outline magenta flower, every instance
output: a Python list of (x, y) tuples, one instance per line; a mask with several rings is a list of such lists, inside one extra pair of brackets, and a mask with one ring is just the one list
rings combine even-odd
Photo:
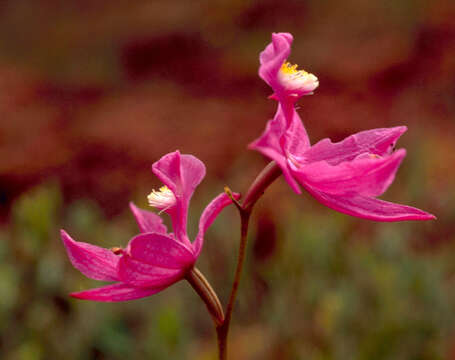
[(110, 302), (131, 300), (148, 296), (157, 293), (183, 278), (194, 265), (201, 251), (205, 232), (223, 208), (231, 203), (230, 198), (224, 193), (215, 198), (203, 211), (199, 224), (199, 231), (194, 242), (189, 241), (186, 228), (189, 202), (194, 191), (205, 175), (205, 165), (192, 155), (182, 155), (177, 151), (163, 156), (160, 160), (153, 164), (152, 171), (165, 185), (158, 191), (153, 191), (148, 197), (150, 205), (156, 207), (170, 215), (174, 232), (169, 234), (159, 215), (140, 209), (130, 202), (131, 209), (138, 223), (141, 233), (130, 240), (126, 248), (110, 250), (82, 242), (76, 242), (62, 229), (61, 235), (69, 257), (74, 267), (91, 279), (105, 281), (114, 281), (114, 284), (71, 294), (71, 296), (81, 299)]
[(319, 83), (305, 80), (291, 77), (286, 83), (280, 74), (289, 55), (292, 37), (289, 33), (272, 34), (272, 41), (260, 55), (260, 75), (274, 90), (274, 98), (279, 101), (277, 112), (273, 120), (269, 121), (263, 135), (248, 146), (275, 161), (281, 168), (286, 180), (294, 191), (300, 195), (302, 187), (323, 204), (335, 210), (353, 216), (379, 221), (424, 220), (434, 219), (434, 216), (416, 208), (384, 201), (376, 198), (384, 193), (393, 181), (397, 170), (406, 153), (404, 149), (393, 151), (397, 139), (407, 130), (405, 126), (377, 129), (359, 132), (337, 143), (332, 143), (330, 139), (324, 139), (312, 146), (301, 120), (294, 107), (296, 99), (314, 89)]
[(295, 103), (301, 96), (313, 94), (313, 91), (318, 87), (319, 83), (316, 76), (303, 70), (298, 70), (298, 66), (287, 62), (290, 53), (293, 36), (288, 33), (272, 33), (272, 42), (268, 45), (260, 55), (260, 62), (259, 75), (274, 91), (272, 98), (280, 101), (283, 105)]

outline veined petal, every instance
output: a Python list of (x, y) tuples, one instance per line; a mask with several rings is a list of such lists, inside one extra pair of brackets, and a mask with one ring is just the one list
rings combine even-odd
[(154, 233), (145, 233), (136, 236), (130, 241), (126, 252), (133, 258), (137, 260), (152, 265), (172, 269), (181, 269), (189, 266), (195, 262), (195, 257), (190, 249), (180, 242), (176, 241), (172, 237)]
[(260, 62), (259, 75), (274, 91), (272, 98), (283, 103), (294, 104), (302, 95), (311, 95), (315, 89), (319, 86), (319, 82), (316, 76), (303, 70), (299, 70), (297, 65), (292, 65), (286, 61), (290, 54), (291, 46), (293, 39), (292, 35), (288, 33), (273, 33), (271, 42), (260, 55)]
[(163, 223), (161, 217), (154, 213), (153, 212), (141, 209), (135, 206), (134, 203), (130, 202), (129, 206), (137, 222), (141, 232), (152, 232), (162, 234), (167, 234), (167, 228)]
[(393, 181), (397, 170), (406, 153), (404, 149), (400, 149), (391, 155), (384, 157), (380, 157), (376, 155), (370, 155), (350, 161), (343, 162), (337, 165), (331, 165), (325, 161), (320, 161), (304, 165), (300, 168), (292, 166), (294, 176), (299, 179), (301, 184), (307, 183), (313, 188), (318, 189), (319, 191), (331, 194), (348, 194), (355, 193), (367, 196), (378, 196), (384, 193)]
[(205, 165), (198, 159), (191, 155), (180, 154), (179, 150), (165, 155), (159, 160), (153, 164), (152, 169), (154, 173), (167, 187), (173, 191), (176, 197), (181, 197), (184, 195), (190, 197), (205, 175)]
[(74, 241), (64, 230), (61, 230), (61, 237), (67, 251), (68, 256), (73, 266), (86, 276), (94, 280), (113, 281), (118, 280), (117, 267), (119, 257), (110, 250), (86, 243)]
[[(199, 230), (194, 243), (193, 242), (194, 251), (196, 258), (198, 257), (202, 248), (203, 243), (204, 235), (207, 230), (219, 214), (224, 208), (232, 203), (232, 201), (226, 193), (222, 193), (212, 200), (207, 206), (204, 210), (201, 216), (199, 223)], [(240, 194), (236, 193), (232, 193), (235, 199), (240, 199)]]
[(282, 86), (278, 80), (278, 73), (281, 67), (290, 54), (293, 37), (290, 33), (272, 33), (272, 42), (266, 46), (266, 47), (261, 53), (259, 58), (260, 62), (259, 75), (274, 91), (278, 93), (282, 92)]
[(266, 128), (259, 138), (258, 138), (248, 145), (248, 148), (252, 150), (256, 150), (275, 161), (278, 163), (285, 163), (286, 156), (280, 140), (284, 134), (285, 130), (283, 123), (284, 119), (277, 113), (273, 119), (268, 121), (266, 125)]
[(115, 284), (109, 285), (102, 287), (79, 292), (75, 292), (70, 294), (72, 297), (84, 300), (89, 300), (103, 302), (118, 302), (138, 299), (141, 298), (153, 295), (163, 290), (167, 287), (145, 288), (135, 287), (122, 283), (117, 283)]
[(176, 205), (164, 211), (166, 211), (171, 216), (175, 235), (178, 240), (189, 245), (190, 243), (186, 235), (186, 227), (189, 202), (195, 189), (205, 176), (205, 165), (198, 159), (191, 155), (181, 155), (179, 151), (167, 154), (158, 161), (153, 164), (152, 169), (153, 173), (173, 192), (176, 198)]
[(306, 130), (300, 117), (294, 107), (290, 113), (290, 119), (287, 125), (287, 129), (285, 134), (285, 138), (284, 145), (286, 153), (291, 154), (295, 156), (300, 156), (307, 151), (310, 147), (310, 141)]
[(118, 266), (119, 277), (121, 281), (133, 286), (144, 287), (158, 287), (167, 286), (177, 281), (183, 277), (185, 273), (185, 269), (172, 269), (160, 267), (139, 261), (124, 253), (119, 262), (119, 268)]
[(324, 160), (333, 165), (339, 164), (340, 162), (352, 160), (362, 154), (369, 153), (381, 156), (388, 154), (392, 151), (395, 144), (399, 137), (407, 130), (407, 126), (400, 126), (389, 128), (381, 128), (364, 131), (357, 133), (346, 138), (340, 142), (332, 143), (330, 139), (324, 139), (320, 141), (307, 150), (303, 155), (303, 162), (308, 163)]
[(300, 187), (290, 171), (288, 164), (288, 156), (291, 154), (299, 154), (305, 151), (310, 145), (307, 133), (296, 111), (292, 108), (292, 117), (289, 123), (286, 119), (281, 104), (279, 104), (277, 112), (272, 120), (268, 121), (266, 128), (262, 135), (248, 146), (249, 149), (258, 151), (267, 157), (275, 161), (280, 167), (286, 180), (291, 187), (297, 194), (301, 193)]
[(322, 192), (307, 185), (305, 187), (310, 194), (323, 204), (335, 210), (352, 216), (376, 221), (387, 222), (392, 222), (408, 220), (428, 220), (435, 219), (435, 216), (416, 208), (385, 201), (378, 199), (356, 194), (335, 195)]
[(279, 136), (277, 136), (277, 123), (275, 119), (268, 121), (265, 130), (261, 136), (253, 142), (248, 145), (249, 149), (258, 151), (265, 156), (275, 161), (280, 167), (286, 180), (291, 187), (297, 194), (301, 193), (300, 187), (299, 185), (291, 173), (287, 163), (287, 159), (279, 143)]

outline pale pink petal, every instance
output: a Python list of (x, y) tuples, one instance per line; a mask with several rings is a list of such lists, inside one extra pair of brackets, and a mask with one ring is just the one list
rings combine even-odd
[(189, 245), (190, 243), (186, 235), (186, 227), (189, 202), (195, 189), (205, 176), (205, 165), (198, 159), (191, 155), (181, 155), (179, 151), (167, 154), (158, 161), (153, 164), (152, 169), (154, 173), (174, 194), (176, 198), (176, 205), (164, 211), (166, 211), (171, 216), (175, 235), (177, 240)]
[[(204, 210), (201, 216), (199, 223), (199, 231), (193, 244), (195, 256), (198, 257), (202, 248), (204, 235), (207, 230), (219, 214), (224, 208), (232, 203), (232, 201), (226, 193), (222, 193), (212, 200)], [(240, 194), (233, 193), (234, 199), (240, 199)]]
[(367, 196), (379, 196), (388, 188), (395, 178), (395, 174), (400, 164), (406, 153), (404, 149), (400, 149), (392, 154), (384, 157), (380, 157), (368, 156), (347, 162), (343, 162), (337, 165), (331, 165), (325, 161), (320, 161), (304, 165), (300, 168), (293, 166), (293, 173), (301, 184), (305, 183), (322, 192), (333, 194), (338, 194), (355, 193)]
[(139, 227), (141, 232), (152, 232), (156, 233), (167, 234), (167, 229), (162, 220), (161, 217), (154, 213), (153, 212), (141, 209), (135, 206), (134, 203), (130, 202), (129, 206), (134, 215)]
[(334, 195), (325, 193), (317, 190), (307, 185), (306, 187), (307, 191), (323, 204), (337, 211), (353, 216), (381, 222), (392, 222), (408, 220), (428, 220), (435, 219), (435, 216), (416, 208), (408, 206), (393, 203), (374, 198), (356, 194)]
[(330, 139), (324, 139), (320, 141), (307, 150), (303, 155), (305, 162), (312, 162), (324, 160), (334, 165), (344, 161), (349, 161), (354, 159), (360, 155), (367, 153), (382, 156), (390, 153), (399, 137), (408, 129), (405, 125), (391, 128), (381, 128), (364, 131), (357, 133), (346, 138), (342, 142), (332, 143)]
[(80, 299), (85, 300), (97, 301), (102, 302), (117, 302), (133, 300), (153, 295), (165, 289), (167, 287), (146, 288), (134, 287), (126, 284), (120, 283), (109, 285), (80, 292), (71, 293), (70, 296)]
[(124, 254), (120, 260), (118, 269), (119, 277), (121, 281), (133, 286), (146, 287), (158, 287), (167, 286), (175, 282), (183, 277), (185, 273), (185, 269), (180, 268), (176, 269), (163, 268), (136, 260), (127, 254)]
[(261, 53), (259, 58), (260, 62), (259, 75), (268, 85), (272, 87), (273, 91), (278, 94), (283, 92), (283, 88), (278, 79), (278, 73), (282, 65), (289, 56), (293, 39), (292, 35), (288, 33), (272, 33), (272, 42), (266, 46), (266, 48)]
[(173, 269), (179, 269), (187, 267), (195, 262), (195, 257), (190, 249), (180, 242), (176, 241), (171, 237), (160, 234), (150, 233), (144, 233), (134, 237), (129, 243), (127, 250), (131, 257), (139, 261), (153, 265)]
[(92, 279), (107, 281), (118, 281), (117, 268), (119, 257), (110, 250), (86, 243), (74, 241), (64, 230), (61, 230), (61, 237), (67, 251), (68, 256), (73, 266), (86, 276)]

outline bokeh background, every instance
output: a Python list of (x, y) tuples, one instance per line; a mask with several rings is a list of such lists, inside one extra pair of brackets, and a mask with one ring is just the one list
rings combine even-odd
[[(359, 0), (171, 1), (118, 0), (106, 2), (47, 0), (3, 0), (0, 5), (0, 358), (5, 360), (102, 359), (216, 359), (213, 325), (198, 297), (184, 281), (158, 295), (129, 303), (101, 304), (70, 299), (67, 293), (100, 285), (71, 267), (57, 233), (63, 226), (75, 239), (103, 246), (124, 246), (137, 230), (127, 206), (129, 199), (144, 207), (147, 193), (160, 185), (150, 171), (151, 164), (164, 154), (177, 149), (197, 156), (207, 164), (207, 176), (191, 201), (190, 232), (195, 234), (200, 211), (226, 184), (236, 191), (243, 192), (267, 161), (249, 150), (245, 146), (263, 131), (266, 120), (273, 116), (276, 104), (267, 98), (271, 91), (257, 76), (258, 54), (270, 40), (271, 32), (290, 31), (295, 37), (291, 61), (318, 75), (321, 84), (315, 95), (301, 99), (299, 111), (314, 143), (325, 136), (338, 141), (352, 133), (369, 128), (406, 125), (410, 128), (397, 145), (409, 151), (394, 183), (383, 198), (420, 207), (437, 215), (438, 221), (383, 224), (349, 217), (325, 208), (308, 195), (296, 196), (280, 178), (255, 207), (248, 257), (230, 339), (231, 359), (360, 359), (387, 359), (420, 360), (455, 359), (455, 1), (434, 0), (366, 1)], [(233, 274), (238, 236), (236, 211), (228, 208), (210, 229), (199, 264), (225, 304)]]

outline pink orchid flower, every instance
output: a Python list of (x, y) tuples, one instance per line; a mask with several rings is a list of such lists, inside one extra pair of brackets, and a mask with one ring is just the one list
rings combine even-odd
[(159, 215), (138, 208), (130, 202), (130, 207), (142, 233), (132, 238), (125, 249), (107, 249), (81, 242), (74, 241), (63, 229), (61, 235), (69, 257), (74, 267), (91, 279), (105, 281), (114, 281), (114, 284), (71, 294), (71, 296), (81, 299), (108, 302), (126, 301), (145, 297), (157, 293), (185, 277), (186, 273), (193, 267), (201, 251), (205, 232), (225, 206), (232, 202), (224, 192), (212, 200), (202, 213), (199, 224), (199, 231), (194, 242), (189, 241), (186, 228), (189, 202), (195, 189), (205, 176), (205, 166), (199, 159), (190, 155), (182, 155), (177, 151), (164, 156), (152, 166), (152, 171), (165, 185), (158, 191), (154, 191), (148, 196), (149, 204), (170, 215), (174, 232), (169, 234)]
[[(303, 70), (298, 70), (298, 65), (293, 65), (286, 60), (290, 54), (293, 37), (290, 33), (272, 33), (272, 41), (261, 53), (259, 57), (260, 61), (259, 76), (273, 89), (274, 93), (271, 97), (279, 101), (284, 105), (293, 104), (302, 96), (312, 94), (319, 84), (318, 78), (314, 75)], [(288, 106), (283, 107), (288, 108)]]
[(269, 121), (262, 136), (248, 146), (275, 161), (281, 168), (287, 182), (296, 193), (301, 194), (301, 186), (323, 204), (335, 210), (353, 216), (379, 221), (425, 220), (434, 219), (434, 216), (416, 208), (384, 201), (376, 198), (384, 193), (393, 181), (397, 170), (406, 153), (405, 149), (393, 150), (397, 140), (407, 130), (405, 126), (367, 130), (350, 136), (338, 143), (332, 143), (330, 139), (324, 139), (312, 146), (302, 122), (294, 107), (295, 100), (316, 88), (317, 82), (308, 88), (303, 80), (288, 79), (284, 82), (280, 74), (290, 51), (292, 37), (289, 33), (272, 34), (272, 41), (260, 55), (260, 76), (274, 89), (274, 98), (279, 101), (277, 112), (273, 120)]

